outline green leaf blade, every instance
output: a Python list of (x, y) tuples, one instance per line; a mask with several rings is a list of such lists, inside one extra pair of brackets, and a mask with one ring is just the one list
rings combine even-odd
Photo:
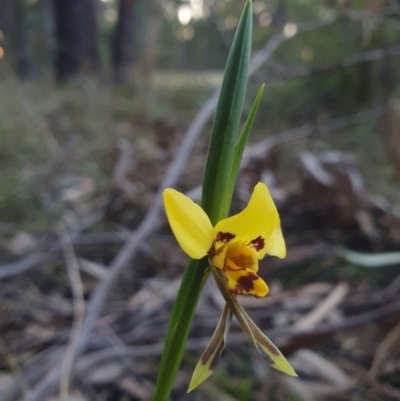
[(250, 59), (252, 27), (252, 3), (248, 0), (245, 5), (235, 36), (228, 59), (214, 120), (203, 180), (202, 207), (209, 216), (214, 226), (221, 219), (226, 217), (229, 209), (232, 195), (229, 190), (229, 184), (233, 158), (245, 95)]
[(241, 162), (248, 137), (252, 127), (264, 89), (264, 83), (258, 91), (258, 92), (254, 101), (248, 117), (239, 136), (234, 152), (233, 161), (230, 178), (229, 179), (229, 187), (228, 191), (232, 196), (234, 189), (235, 185)]

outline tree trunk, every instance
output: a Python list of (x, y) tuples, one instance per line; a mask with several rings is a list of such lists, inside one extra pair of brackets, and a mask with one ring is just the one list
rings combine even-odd
[(118, 7), (118, 19), (112, 39), (112, 60), (114, 72), (114, 79), (118, 82), (122, 82), (127, 80), (128, 73), (128, 69), (133, 60), (134, 42), (135, 37), (134, 36), (135, 32), (134, 27), (135, 3), (136, 0), (119, 0)]
[(24, 80), (27, 79), (32, 78), (34, 72), (33, 63), (29, 53), (28, 38), (28, 33), (26, 17), (26, 3), (22, 0), (4, 0), (0, 2), (1, 8), (0, 12), (1, 18), (0, 22), (6, 41), (5, 51), (11, 55), (11, 64), (20, 78)]
[(57, 45), (55, 57), (55, 70), (57, 79), (62, 82), (66, 81), (79, 73), (83, 66), (88, 66), (90, 71), (100, 72), (100, 60), (98, 48), (98, 32), (96, 16), (96, 6), (94, 0), (54, 0), (55, 30), (57, 41)]
[(83, 62), (89, 67), (89, 69), (97, 74), (101, 73), (101, 62), (98, 44), (98, 35), (97, 12), (97, 0), (88, 0), (82, 1), (83, 15), (82, 22), (83, 20), (82, 32), (81, 53), (83, 58)]

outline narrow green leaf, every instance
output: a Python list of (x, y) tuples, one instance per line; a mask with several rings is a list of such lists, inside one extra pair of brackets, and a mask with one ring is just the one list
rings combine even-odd
[(229, 191), (230, 179), (233, 159), (246, 88), (250, 58), (252, 27), (252, 2), (247, 0), (236, 32), (228, 59), (212, 129), (205, 170), (203, 179), (202, 200), (201, 205), (209, 216), (213, 225), (228, 215), (232, 195)]
[(220, 270), (212, 267), (213, 274), (219, 288), (227, 304), (241, 325), (243, 329), (249, 336), (258, 351), (269, 364), (274, 368), (282, 372), (291, 376), (297, 376), (297, 375), (292, 367), (276, 346), (264, 334), (247, 314), (238, 301), (236, 296), (230, 293), (225, 286), (223, 274)]
[(221, 353), (225, 347), (226, 337), (229, 330), (232, 313), (229, 307), (226, 304), (219, 321), (210, 341), (202, 355), (195, 369), (188, 389), (188, 393), (190, 392), (209, 377), (215, 370), (219, 362)]
[(229, 181), (229, 187), (228, 191), (232, 197), (243, 154), (247, 141), (250, 132), (254, 121), (263, 92), (265, 84), (263, 84), (259, 89), (249, 114), (247, 119), (240, 134), (234, 150), (233, 162), (230, 176)]

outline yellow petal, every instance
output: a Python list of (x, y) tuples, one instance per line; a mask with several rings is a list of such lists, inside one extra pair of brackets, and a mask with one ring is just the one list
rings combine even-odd
[(266, 185), (262, 183), (258, 183), (255, 187), (247, 207), (243, 211), (236, 215), (220, 221), (214, 229), (215, 235), (219, 232), (228, 232), (235, 235), (234, 241), (246, 241), (253, 244), (253, 248), (256, 252), (259, 259), (265, 256), (267, 251), (266, 246), (271, 235), (279, 223), (279, 218), (277, 210), (272, 198)]
[(281, 258), (285, 258), (286, 256), (286, 247), (284, 239), (282, 233), (281, 229), (280, 224), (275, 227), (275, 228), (270, 237), (266, 245), (266, 254), (267, 254)]
[(189, 198), (176, 190), (169, 188), (164, 191), (163, 196), (167, 217), (172, 230), (179, 244), (186, 253), (193, 259), (199, 259), (206, 255), (213, 241), (213, 227), (207, 215), (200, 206), (195, 203)]
[(238, 243), (228, 244), (228, 249), (226, 253), (226, 259), (225, 263), (230, 270), (241, 270), (247, 268), (255, 272), (259, 271), (258, 270), (258, 260), (256, 256), (256, 252), (250, 247), (246, 246), (244, 242)]
[(223, 269), (225, 263), (225, 259), (227, 250), (227, 246), (226, 244), (222, 244), (217, 242), (212, 246), (216, 247), (215, 251), (216, 251), (214, 256), (210, 257), (211, 263), (214, 267), (216, 267), (220, 269)]
[(242, 270), (234, 270), (224, 269), (224, 273), (227, 279), (227, 287), (230, 292), (237, 295), (245, 295), (250, 294), (256, 296), (257, 298), (266, 296), (269, 291), (267, 284), (255, 273), (247, 268)]

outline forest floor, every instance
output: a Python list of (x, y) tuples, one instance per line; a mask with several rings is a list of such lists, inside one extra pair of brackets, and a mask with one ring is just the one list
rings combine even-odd
[[(198, 74), (199, 81), (190, 88), (185, 79), (193, 83), (193, 74), (179, 80), (179, 74), (163, 73), (154, 77), (158, 90), (149, 93), (128, 88), (120, 89), (85, 81), (57, 90), (44, 84), (20, 84), (12, 79), (0, 83), (0, 99), (8, 99), (0, 111), (1, 131), (0, 222), (0, 400), (150, 400), (168, 320), (186, 259), (170, 232), (162, 213), (157, 213), (154, 225), (143, 235), (143, 223), (169, 166), (174, 162), (187, 127), (220, 78), (220, 73)], [(287, 259), (267, 258), (260, 263), (260, 274), (272, 289), (266, 298), (239, 297), (241, 304), (288, 358), (300, 376), (294, 379), (274, 371), (257, 353), (234, 321), (216, 374), (191, 394), (185, 394), (191, 374), (218, 321), (224, 303), (211, 279), (207, 282), (196, 312), (181, 371), (177, 378), (171, 400), (369, 401), (400, 400), (400, 194), (395, 182), (400, 173), (388, 147), (388, 135), (397, 117), (397, 103), (312, 125), (289, 126), (280, 121), (268, 126), (263, 112), (253, 131), (236, 189), (232, 209), (237, 212), (245, 205), (255, 184), (261, 180), (268, 185), (280, 211), (288, 252)], [(204, 134), (193, 144), (188, 162), (180, 169), (176, 187), (197, 197), (209, 138)], [(86, 316), (93, 314), (93, 299), (100, 296), (101, 317), (94, 321), (83, 350), (79, 350), (77, 334)], [(73, 368), (69, 356), (80, 353)], [(135, 239), (144, 237), (134, 253)], [(115, 268), (124, 257), (123, 267)]]

